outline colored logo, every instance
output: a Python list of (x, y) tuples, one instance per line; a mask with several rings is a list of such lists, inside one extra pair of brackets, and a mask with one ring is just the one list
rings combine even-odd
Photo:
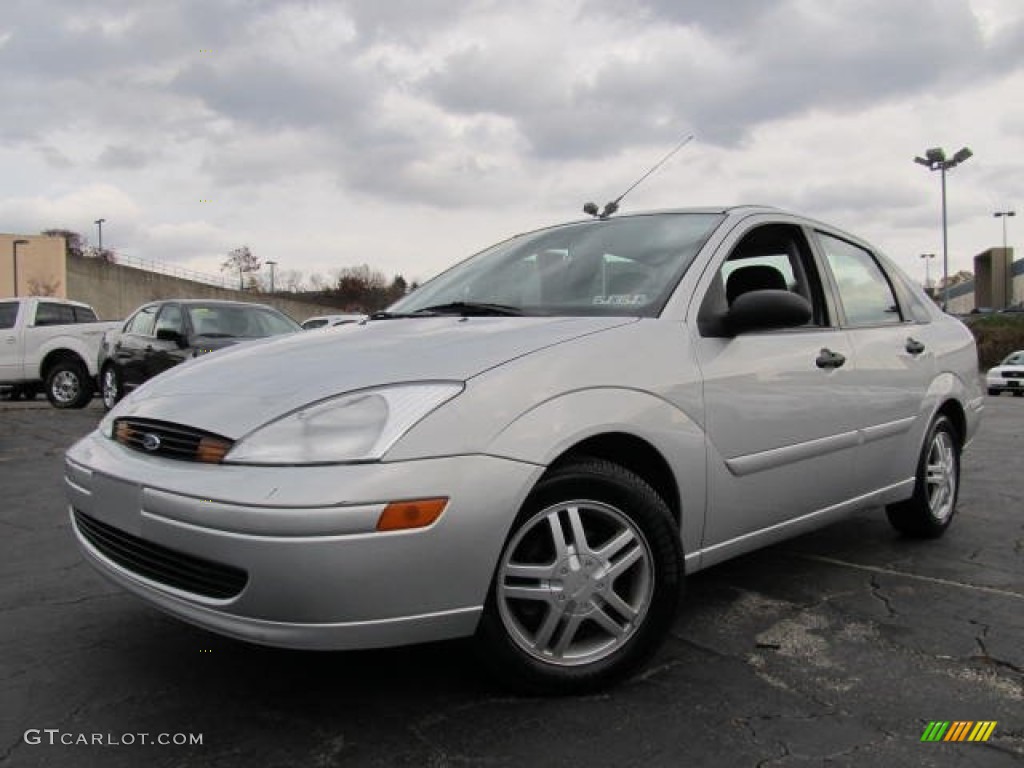
[(988, 741), (998, 721), (930, 721), (919, 739), (923, 742), (937, 742), (941, 741), (950, 742), (983, 742)]
[(142, 437), (142, 446), (148, 451), (152, 452), (158, 450), (161, 444), (161, 441), (158, 435), (151, 433), (145, 433)]

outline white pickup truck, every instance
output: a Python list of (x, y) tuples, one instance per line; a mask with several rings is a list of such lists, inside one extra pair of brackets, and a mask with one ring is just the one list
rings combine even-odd
[(121, 322), (99, 322), (93, 308), (83, 303), (45, 297), (0, 299), (0, 390), (8, 392), (12, 399), (22, 396), (32, 400), (41, 390), (45, 392), (51, 404), (58, 408), (81, 408), (88, 404), (96, 388), (96, 369), (99, 345), (105, 331), (120, 326)]

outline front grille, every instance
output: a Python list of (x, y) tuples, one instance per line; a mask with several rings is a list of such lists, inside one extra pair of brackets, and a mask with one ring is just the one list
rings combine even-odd
[(1024, 379), (1024, 371), (1003, 371), (1002, 376), (1007, 379)]
[(224, 599), (233, 597), (240, 593), (247, 583), (247, 573), (241, 569), (190, 555), (134, 536), (102, 522), (76, 509), (74, 518), (77, 529), (88, 542), (110, 560), (129, 571), (156, 582), (185, 591), (212, 598)]
[(152, 455), (157, 455), (172, 459), (210, 463), (218, 463), (231, 448), (233, 444), (231, 440), (211, 433), (185, 426), (157, 420), (133, 418), (119, 418), (114, 423), (113, 436), (116, 441), (132, 449)]

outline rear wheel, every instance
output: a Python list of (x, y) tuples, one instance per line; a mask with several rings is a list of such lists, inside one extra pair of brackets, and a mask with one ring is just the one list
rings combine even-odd
[(101, 394), (103, 405), (106, 410), (110, 411), (123, 396), (120, 379), (117, 370), (113, 365), (108, 365), (103, 368), (100, 381), (101, 385)]
[(913, 496), (908, 500), (890, 505), (886, 509), (889, 522), (903, 534), (919, 538), (936, 538), (942, 535), (951, 523), (954, 514), (959, 486), (960, 452), (959, 438), (950, 420), (945, 415), (939, 415), (931, 425), (920, 456)]
[(997, 396), (1000, 394), (1000, 390), (997, 388), (988, 387), (988, 394), (990, 395)]
[(683, 579), (683, 558), (677, 525), (662, 498), (640, 477), (616, 464), (596, 459), (581, 459), (549, 471), (528, 497), (502, 550), (477, 637), (485, 662), (512, 687), (531, 693), (578, 693), (603, 687), (625, 677), (652, 654), (664, 638), (673, 619)]
[(80, 362), (72, 360), (63, 360), (52, 366), (47, 374), (45, 387), (48, 400), (55, 407), (59, 409), (77, 409), (85, 407), (91, 399), (93, 392), (93, 386), (85, 366)]
[(1014, 390), (1013, 392), (1013, 396), (1015, 397), (1019, 397), (1024, 396), (1024, 390)]

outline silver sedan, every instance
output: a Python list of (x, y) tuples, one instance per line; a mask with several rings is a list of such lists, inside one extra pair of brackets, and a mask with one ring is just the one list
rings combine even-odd
[(211, 630), (258, 643), (295, 648), (346, 649), (387, 646), (473, 635), (485, 661), (510, 684), (529, 691), (579, 692), (605, 686), (638, 669), (668, 632), (685, 575), (868, 507), (880, 507), (903, 536), (941, 536), (955, 516), (961, 453), (977, 429), (983, 406), (973, 337), (958, 320), (945, 315), (872, 245), (822, 223), (764, 207), (683, 210), (588, 220), (515, 236), (461, 263), (364, 323), (237, 348), (165, 372), (134, 391), (66, 455), (66, 487), (74, 533), (86, 559), (107, 577), (164, 611)]

